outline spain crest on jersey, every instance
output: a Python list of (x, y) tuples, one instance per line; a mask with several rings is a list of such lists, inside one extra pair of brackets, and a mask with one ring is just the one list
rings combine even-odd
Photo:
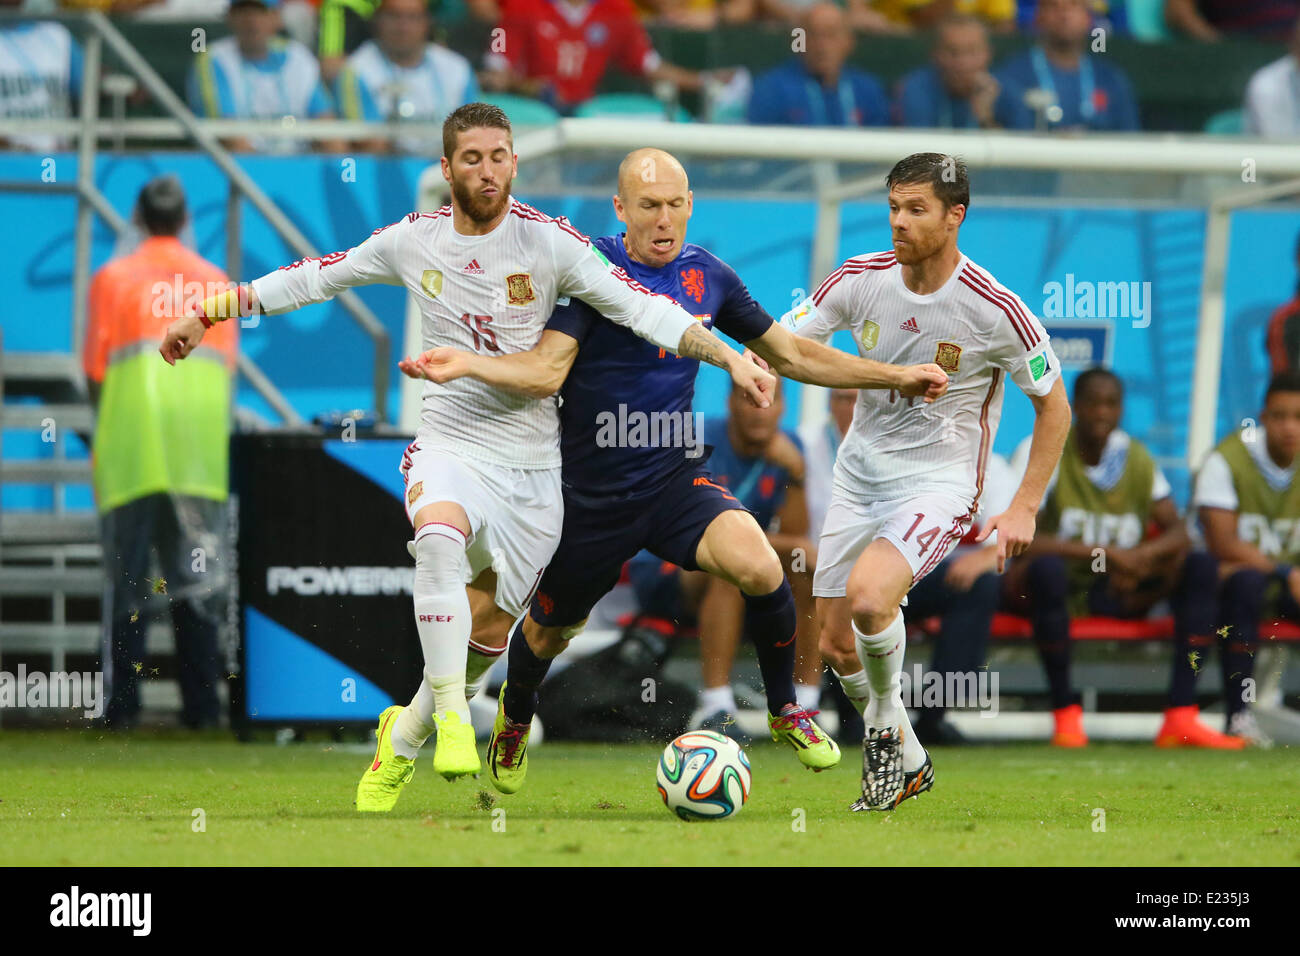
[(939, 342), (937, 348), (934, 362), (947, 373), (954, 374), (958, 372), (962, 347), (952, 342)]
[(535, 296), (531, 282), (531, 276), (527, 273), (519, 273), (506, 276), (506, 281), (509, 305), (523, 305), (535, 301)]

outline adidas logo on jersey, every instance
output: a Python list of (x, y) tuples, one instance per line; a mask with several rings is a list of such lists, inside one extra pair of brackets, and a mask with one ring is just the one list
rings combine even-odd
[(464, 268), (462, 271), (466, 274), (481, 275), (485, 274), (485, 270), (479, 265), (476, 259), (472, 259)]
[(899, 326), (901, 330), (910, 332), (919, 333), (921, 332), (915, 317), (911, 317)]

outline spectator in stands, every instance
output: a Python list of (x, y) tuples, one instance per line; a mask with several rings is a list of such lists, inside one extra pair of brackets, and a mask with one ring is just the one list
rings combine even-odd
[[(1165, 476), (1146, 447), (1119, 428), (1123, 410), (1123, 383), (1114, 373), (1096, 366), (1080, 374), (1074, 385), (1074, 424), (1040, 509), (1037, 532), (1029, 550), (1014, 566), (1008, 589), (1028, 605), (1035, 639), (1047, 676), (1055, 723), (1054, 746), (1081, 747), (1087, 743), (1079, 700), (1070, 683), (1070, 617), (1091, 615), (1143, 619), (1160, 600), (1171, 599), (1175, 610), (1175, 657), (1207, 645), (1213, 637), (1215, 565), (1202, 557), (1188, 558), (1189, 538)], [(1232, 749), (1242, 744), (1199, 723), (1191, 687), (1177, 687), (1178, 705), (1168, 709), (1156, 743), (1169, 746), (1190, 745)], [(1028, 438), (1013, 457), (1014, 470), (1022, 472), (1030, 451)]]
[(954, 13), (974, 17), (998, 32), (1010, 32), (1015, 29), (1017, 8), (1015, 0), (872, 0), (872, 8), (894, 24), (912, 30), (930, 30)]
[[(132, 254), (108, 263), (94, 275), (90, 288), (84, 367), (97, 416), (93, 445), (93, 471), (96, 502), (102, 521), (106, 588), (102, 612), (106, 642), (102, 656), (109, 698), (104, 720), (113, 728), (129, 728), (138, 721), (140, 679), (149, 675), (144, 634), (153, 609), (169, 604), (179, 666), (183, 724), (194, 729), (218, 723), (217, 683), (221, 678), (218, 633), (226, 612), (227, 589), (224, 503), (228, 493), (228, 444), (239, 322), (221, 322), (208, 333), (199, 352), (207, 358), (172, 369), (158, 359), (157, 345), (171, 321), (230, 284), (220, 269), (185, 248), (177, 237), (187, 219), (185, 194), (174, 176), (149, 181), (140, 194), (134, 218), (148, 237)], [(162, 577), (152, 580), (152, 558), (157, 560)]]
[(992, 53), (986, 29), (978, 19), (964, 15), (956, 15), (941, 22), (935, 32), (931, 64), (909, 73), (900, 81), (896, 103), (896, 119), (902, 126), (958, 128), (989, 128), (995, 125), (994, 108), (1001, 87), (989, 72)]
[(638, 15), (643, 21), (670, 28), (693, 30), (709, 30), (721, 24), (740, 24), (763, 18), (762, 14), (777, 9), (771, 0), (633, 0), (633, 5)]
[[(1088, 0), (1094, 17), (1094, 26), (1102, 28), (1110, 34), (1124, 35), (1130, 32), (1126, 0)], [(1018, 0), (1017, 4), (1016, 25), (1019, 29), (1028, 32), (1033, 29), (1038, 4), (1037, 0)]]
[(509, 0), (504, 5), (499, 43), (495, 38), (485, 59), (484, 88), (514, 92), (542, 99), (564, 115), (594, 96), (610, 66), (617, 66), (626, 73), (655, 82), (667, 82), (682, 90), (697, 91), (702, 87), (705, 75), (665, 62), (656, 51), (628, 0)]
[(1250, 135), (1281, 138), (1300, 136), (1300, 19), (1297, 19), (1292, 30), (1288, 54), (1258, 70), (1251, 78), (1247, 86), (1244, 102), (1244, 131)]
[[(908, 614), (913, 620), (939, 616), (940, 627), (930, 661), (930, 672), (944, 676), (942, 687), (955, 686), (946, 675), (960, 675), (965, 687), (967, 677), (975, 679), (987, 664), (987, 645), (994, 615), (1000, 605), (1003, 579), (997, 572), (997, 532), (986, 542), (975, 544), (984, 520), (1009, 508), (1018, 484), (1007, 461), (997, 454), (988, 455), (976, 520), (951, 553), (908, 593)], [(912, 728), (923, 744), (958, 744), (966, 740), (945, 718), (946, 708), (957, 702), (945, 699), (936, 705), (922, 706)]]
[[(233, 35), (213, 42), (206, 51), (198, 53), (188, 79), (188, 95), (191, 109), (201, 117), (291, 121), (296, 118), (334, 118), (333, 102), (323, 86), (317, 61), (302, 43), (276, 36), (280, 27), (279, 0), (235, 0), (227, 16)], [(289, 137), (262, 136), (225, 140), (227, 147), (234, 150), (285, 153), (302, 152), (307, 144), (303, 140)], [(326, 152), (344, 152), (343, 141), (321, 141), (317, 147)]]
[(1128, 76), (1103, 58), (1088, 53), (1093, 22), (1087, 0), (1038, 0), (1035, 19), (1039, 42), (1028, 51), (1005, 62), (994, 73), (1002, 88), (995, 110), (998, 124), (1008, 129), (1093, 130), (1126, 131), (1140, 128), (1137, 103)]
[[(338, 101), (344, 118), (374, 121), (440, 123), (451, 111), (478, 98), (477, 80), (468, 59), (428, 40), (431, 24), (425, 0), (382, 0), (373, 20), (374, 38), (363, 43), (348, 59), (338, 81)], [(403, 135), (390, 142), (378, 138), (361, 143), (361, 149), (377, 152), (392, 151), (440, 156), (441, 140), (437, 129), (426, 135)]]
[[(1267, 346), (1273, 376), (1300, 368), (1300, 284), (1298, 284), (1295, 297), (1280, 307), (1270, 318), (1267, 335)], [(1295, 261), (1298, 273), (1300, 273), (1300, 235), (1298, 235), (1295, 253)]]
[(805, 29), (806, 51), (800, 52), (784, 64), (760, 75), (755, 81), (748, 112), (748, 122), (767, 125), (859, 126), (884, 126), (889, 124), (889, 105), (882, 86), (876, 78), (846, 63), (854, 45), (854, 38), (843, 10), (830, 3), (817, 3), (804, 13), (800, 25)]
[[(62, 23), (26, 21), (0, 25), (0, 117), (7, 119), (65, 119), (73, 116), (73, 104), (80, 95), (82, 63), (80, 49), (69, 30)], [(0, 147), (45, 152), (67, 148), (69, 140), (52, 135), (27, 133), (0, 137)], [(0, 9), (14, 10), (22, 4), (22, 0), (0, 0)]]
[[(1300, 623), (1300, 537), (1300, 482), (1296, 482), (1297, 454), (1300, 450), (1300, 373), (1292, 370), (1273, 377), (1267, 389), (1259, 426), (1232, 432), (1206, 459), (1197, 475), (1193, 499), (1208, 553), (1219, 563), (1221, 586), (1218, 594), (1222, 673), (1225, 685), (1226, 728), (1228, 733), (1264, 746), (1271, 742), (1260, 730), (1248, 703), (1253, 702), (1253, 668), (1261, 622), (1281, 618)], [(1195, 673), (1184, 680), (1194, 681)]]
[(323, 77), (329, 83), (336, 82), (348, 55), (355, 51), (371, 34), (371, 22), (381, 0), (321, 0), (319, 14), (317, 52)]
[(1164, 13), (1166, 23), (1172, 28), (1200, 40), (1217, 41), (1227, 34), (1237, 34), (1275, 42), (1285, 42), (1295, 21), (1300, 15), (1300, 0), (1165, 0)]
[[(811, 584), (815, 563), (815, 547), (811, 540), (803, 488), (805, 465), (797, 436), (779, 427), (784, 404), (780, 386), (767, 409), (756, 409), (740, 391), (731, 391), (727, 417), (704, 420), (703, 442), (714, 449), (708, 463), (715, 481), (725, 487), (753, 513), (782, 562), (795, 597), (797, 619), (795, 676), (798, 705), (815, 711), (819, 705), (822, 667), (813, 615)], [(699, 621), (702, 683), (695, 725), (742, 738), (732, 723), (737, 706), (731, 686), (731, 669), (744, 627), (745, 602), (739, 588), (703, 571), (687, 572), (644, 551), (629, 563), (629, 574), (643, 613), (686, 623)]]

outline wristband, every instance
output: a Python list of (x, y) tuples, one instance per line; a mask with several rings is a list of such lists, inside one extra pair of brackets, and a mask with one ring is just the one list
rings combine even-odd
[(205, 328), (211, 328), (213, 324), (241, 314), (241, 298), (246, 302), (247, 296), (240, 285), (205, 298), (200, 305), (198, 316)]
[(1290, 573), (1293, 569), (1293, 565), (1285, 562), (1278, 562), (1274, 568), (1273, 574), (1285, 583), (1288, 580)]

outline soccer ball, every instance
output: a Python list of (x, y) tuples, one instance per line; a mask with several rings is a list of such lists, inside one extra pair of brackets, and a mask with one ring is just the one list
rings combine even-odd
[(662, 755), (656, 772), (657, 788), (666, 806), (683, 820), (705, 820), (726, 818), (738, 812), (748, 798), (751, 786), (751, 771), (747, 757), (735, 741), (719, 733), (701, 730), (684, 733), (668, 744)]

